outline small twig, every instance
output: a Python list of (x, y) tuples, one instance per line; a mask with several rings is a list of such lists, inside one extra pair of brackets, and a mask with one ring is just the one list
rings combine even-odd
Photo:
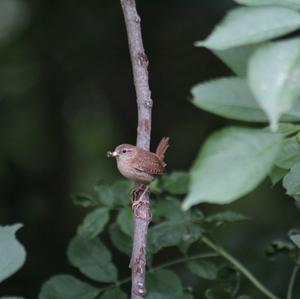
[(204, 236), (201, 240), (209, 247), (219, 254), (221, 256), (226, 259), (240, 271), (251, 283), (267, 297), (271, 299), (280, 299), (270, 291), (263, 285), (258, 280), (254, 275), (237, 260), (231, 255), (223, 248), (217, 245), (211, 240), (208, 238)]
[[(132, 65), (137, 100), (138, 116), (137, 139), (136, 145), (145, 150), (150, 150), (151, 121), (152, 102), (148, 76), (148, 60), (144, 50), (141, 31), (140, 18), (137, 12), (135, 0), (120, 0), (126, 25), (129, 47)], [(145, 283), (146, 261), (146, 245), (149, 221), (145, 218), (134, 217), (133, 249), (131, 258), (132, 278), (132, 282), (131, 299), (140, 299), (144, 297), (146, 293)], [(145, 200), (139, 208), (139, 215), (151, 215), (149, 204), (149, 196), (147, 192), (145, 196)]]

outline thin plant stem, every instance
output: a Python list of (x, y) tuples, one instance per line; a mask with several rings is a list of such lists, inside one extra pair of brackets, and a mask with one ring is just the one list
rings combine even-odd
[(298, 274), (300, 265), (299, 266), (300, 258), (300, 254), (297, 262), (297, 263), (294, 267), (290, 278), (287, 292), (287, 299), (292, 299), (293, 290), (294, 288), (297, 275)]
[[(137, 12), (135, 0), (120, 0), (125, 22), (127, 33), (129, 49), (131, 59), (134, 83), (137, 99), (138, 121), (136, 146), (148, 151), (150, 147), (151, 123), (151, 115), (153, 102), (151, 98), (151, 93), (149, 85), (148, 66), (148, 59), (145, 53), (142, 37), (141, 26), (141, 19)], [(146, 250), (149, 221), (146, 217), (138, 217), (134, 216), (133, 243), (131, 259), (132, 278), (131, 299), (144, 299), (146, 291), (145, 284), (146, 260)], [(151, 215), (149, 200), (149, 194), (145, 193), (144, 200), (139, 209), (141, 215)]]
[(267, 297), (271, 299), (280, 299), (275, 295), (269, 290), (260, 282), (258, 280), (251, 272), (236, 259), (231, 255), (223, 248), (217, 245), (211, 240), (205, 236), (201, 238), (203, 242), (204, 243), (209, 247), (219, 254), (221, 256), (227, 260), (239, 270), (251, 283)]

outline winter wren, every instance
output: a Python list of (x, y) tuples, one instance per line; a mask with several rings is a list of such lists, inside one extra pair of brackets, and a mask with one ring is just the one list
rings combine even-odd
[(135, 146), (128, 144), (122, 144), (116, 147), (113, 152), (108, 152), (107, 155), (109, 157), (115, 157), (117, 161), (117, 166), (121, 174), (125, 177), (139, 184), (147, 185), (154, 180), (156, 176), (164, 173), (165, 171), (166, 164), (164, 161), (165, 152), (169, 146), (169, 138), (164, 136), (161, 140), (157, 148), (155, 153), (141, 149)]

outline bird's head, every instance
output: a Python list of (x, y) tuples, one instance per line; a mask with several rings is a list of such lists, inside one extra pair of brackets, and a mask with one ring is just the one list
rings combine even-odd
[(137, 149), (136, 146), (135, 146), (128, 144), (122, 144), (118, 146), (117, 146), (113, 152), (107, 152), (107, 156), (110, 157), (116, 158), (118, 160), (123, 160), (123, 161), (132, 159), (136, 154)]

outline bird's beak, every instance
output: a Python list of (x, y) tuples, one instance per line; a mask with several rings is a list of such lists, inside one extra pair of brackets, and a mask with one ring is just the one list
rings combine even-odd
[(115, 151), (113, 152), (112, 153), (112, 157), (117, 157), (118, 155), (119, 154)]
[(108, 158), (113, 157), (117, 157), (118, 155), (119, 154), (115, 151), (112, 152), (108, 151), (107, 153), (107, 157), (110, 157)]

